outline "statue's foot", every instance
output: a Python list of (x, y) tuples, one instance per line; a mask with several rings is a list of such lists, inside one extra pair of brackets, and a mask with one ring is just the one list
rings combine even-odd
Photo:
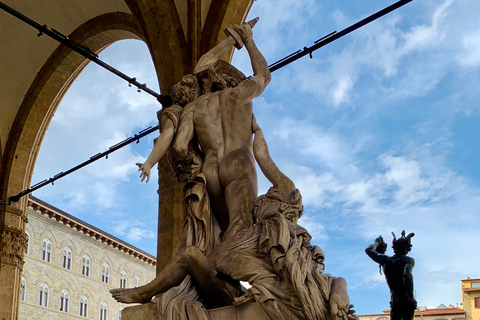
[(148, 292), (143, 292), (138, 288), (132, 288), (128, 289), (111, 289), (110, 292), (115, 300), (122, 303), (147, 303), (151, 301), (152, 296), (147, 293)]

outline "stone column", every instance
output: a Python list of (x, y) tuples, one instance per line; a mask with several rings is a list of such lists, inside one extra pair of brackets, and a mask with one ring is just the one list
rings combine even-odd
[(0, 288), (3, 288), (0, 292), (0, 319), (11, 319), (13, 320), (18, 318), (18, 309), (20, 293), (21, 275), (24, 263), (23, 259), (26, 246), (28, 239), (26, 233), (23, 231), (27, 222), (27, 218), (23, 211), (9, 206), (0, 206), (0, 216), (3, 223), (0, 224)]

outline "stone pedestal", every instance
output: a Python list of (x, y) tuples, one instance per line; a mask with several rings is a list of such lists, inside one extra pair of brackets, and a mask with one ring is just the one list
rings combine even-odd
[[(263, 310), (257, 302), (250, 301), (234, 306), (209, 310), (208, 313), (210, 320), (265, 320), (269, 319)], [(122, 312), (122, 320), (163, 320), (156, 315), (156, 302), (151, 302), (146, 304), (125, 308)]]

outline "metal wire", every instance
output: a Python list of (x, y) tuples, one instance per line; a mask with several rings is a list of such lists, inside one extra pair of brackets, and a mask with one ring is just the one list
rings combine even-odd
[(127, 81), (131, 85), (136, 86), (138, 91), (144, 91), (153, 96), (161, 103), (163, 107), (167, 107), (172, 104), (171, 98), (167, 95), (160, 95), (151, 89), (144, 83), (142, 84), (137, 81), (135, 77), (130, 77), (122, 72), (99, 59), (97, 54), (93, 52), (88, 48), (81, 45), (71, 40), (66, 36), (60, 32), (54, 29), (49, 29), (47, 25), (41, 25), (38, 23), (0, 1), (0, 9), (1, 9), (15, 17), (31, 26), (39, 31), (38, 36), (46, 35), (61, 43), (107, 70)]
[(42, 181), (21, 192), (16, 195), (9, 198), (9, 202), (18, 202), (20, 198), (33, 192), (49, 184), (53, 184), (57, 180), (78, 170), (83, 167), (92, 163), (104, 157), (108, 159), (108, 155), (113, 152), (123, 147), (136, 141), (138, 144), (139, 139), (149, 134), (158, 130), (159, 126), (158, 125), (154, 127), (149, 127), (141, 131), (137, 134), (118, 143), (112, 146), (107, 150), (103, 152), (98, 153), (92, 156), (89, 160), (85, 161), (78, 165), (64, 172), (61, 172), (50, 178)]
[[(130, 78), (125, 74), (100, 60), (96, 54), (90, 50), (71, 40), (66, 36), (54, 29), (50, 29), (45, 25), (41, 25), (8, 6), (0, 1), (0, 8), (37, 29), (39, 32), (38, 36), (45, 34), (74, 50), (86, 58), (92, 61), (134, 85), (140, 90), (142, 90), (152, 95), (165, 107), (172, 104), (170, 96), (160, 95), (147, 87), (146, 84), (141, 84), (134, 78)], [(348, 27), (339, 32), (335, 31), (315, 41), (313, 46), (304, 48), (293, 53), (268, 66), (271, 73), (307, 55), (312, 59), (312, 53), (322, 47), (379, 18), (414, 0), (401, 0), (393, 4)], [(114, 145), (104, 152), (99, 153), (93, 156), (88, 160), (64, 172), (59, 173), (53, 177), (42, 181), (21, 192), (18, 194), (9, 198), (9, 204), (0, 204), (3, 205), (8, 205), (12, 202), (18, 202), (20, 198), (51, 183), (99, 159), (106, 157), (111, 153), (135, 141), (139, 142), (139, 139), (157, 130), (158, 126), (144, 129), (137, 134)]]

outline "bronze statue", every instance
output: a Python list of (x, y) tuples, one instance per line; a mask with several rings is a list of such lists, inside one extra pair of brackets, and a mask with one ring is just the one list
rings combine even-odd
[(415, 262), (413, 258), (406, 255), (411, 249), (411, 239), (415, 233), (411, 233), (405, 236), (405, 231), (402, 231), (401, 238), (397, 239), (392, 231), (393, 239), (392, 245), (395, 255), (391, 257), (384, 254), (386, 250), (386, 245), (381, 236), (377, 238), (373, 244), (368, 246), (365, 251), (368, 256), (380, 265), (380, 273), (382, 268), (383, 269), (391, 294), (391, 299), (390, 304), (391, 308), (390, 317), (391, 320), (410, 320), (414, 318), (414, 311), (417, 305), (413, 292), (414, 285), (412, 272)]

